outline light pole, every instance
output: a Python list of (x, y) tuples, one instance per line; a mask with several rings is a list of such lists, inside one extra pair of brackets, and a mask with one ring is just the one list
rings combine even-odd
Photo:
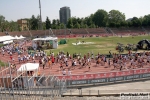
[(40, 14), (40, 30), (44, 29), (42, 27), (42, 22), (41, 9), (41, 4), (40, 0), (39, 0), (39, 4)]

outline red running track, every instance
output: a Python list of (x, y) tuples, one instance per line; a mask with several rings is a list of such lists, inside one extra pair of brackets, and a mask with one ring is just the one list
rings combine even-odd
[[(91, 63), (90, 68), (92, 70), (89, 70), (89, 66), (84, 67), (80, 68), (82, 67), (78, 65), (74, 67), (71, 67), (71, 61), (69, 61), (69, 63), (70, 67), (64, 67), (64, 70), (65, 68), (67, 75), (68, 73), (68, 69), (71, 69), (72, 75), (88, 74), (92, 73), (107, 72), (113, 71), (114, 69), (112, 65), (109, 68), (107, 63), (104, 65), (98, 65), (97, 67), (95, 62), (93, 62)], [(41, 64), (39, 70), (39, 71), (41, 75), (43, 74), (47, 75), (51, 74), (56, 75), (62, 75), (62, 70), (60, 70), (60, 65), (61, 64), (57, 63), (53, 65), (52, 64), (52, 68), (49, 68), (48, 63), (44, 69), (43, 68)], [(20, 64), (28, 63), (26, 62), (23, 62), (19, 64), (18, 59), (18, 55), (17, 53), (13, 54), (13, 58), (15, 58), (15, 60), (13, 63), (10, 59), (9, 53), (8, 55), (6, 52), (4, 57), (1, 53), (0, 56), (0, 60), (4, 61), (5, 62), (11, 61), (9, 62), (15, 64), (16, 64), (18, 70), (18, 68), (22, 65)], [(28, 43), (25, 47), (29, 46), (30, 45), (32, 44), (30, 43)], [(145, 65), (144, 67), (149, 67), (149, 65)], [(33, 62), (30, 58), (30, 61), (27, 62), (32, 62)], [(115, 69), (115, 71), (119, 70), (119, 68), (117, 69)], [(37, 63), (40, 61), (36, 60)], [(129, 66), (129, 63), (126, 65)], [(122, 69), (125, 70), (127, 69)], [(27, 54), (26, 52), (25, 54)], [(22, 55), (24, 55), (23, 53)]]

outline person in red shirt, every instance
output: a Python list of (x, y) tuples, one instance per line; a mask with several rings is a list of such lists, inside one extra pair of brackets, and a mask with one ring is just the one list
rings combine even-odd
[(12, 54), (10, 57), (11, 61), (12, 59)]
[(55, 60), (54, 56), (52, 56), (52, 64), (54, 64)]
[(63, 63), (61, 61), (60, 65), (60, 69), (63, 69)]

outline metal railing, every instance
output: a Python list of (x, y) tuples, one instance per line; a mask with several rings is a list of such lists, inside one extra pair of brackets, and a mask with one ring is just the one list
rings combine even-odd
[(35, 100), (39, 99), (40, 100), (51, 100), (52, 98), (61, 97), (61, 95), (65, 92), (67, 87), (66, 84), (66, 80), (65, 78), (61, 79), (59, 79), (53, 75), (49, 74), (48, 76), (45, 76), (45, 74), (43, 74), (40, 76), (34, 76), (36, 75), (29, 76), (27, 73), (26, 67), (25, 69), (23, 69), (19, 74), (18, 71), (16, 77), (13, 76), (11, 72), (11, 68), (9, 67), (5, 67), (0, 73), (1, 77), (0, 78), (0, 100)]

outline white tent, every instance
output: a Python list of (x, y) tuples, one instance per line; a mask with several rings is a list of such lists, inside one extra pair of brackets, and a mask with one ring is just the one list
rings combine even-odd
[(0, 36), (0, 42), (2, 42), (11, 40), (15, 39), (15, 38), (9, 35), (7, 36)]
[(27, 64), (22, 64), (18, 70), (17, 69), (18, 72), (27, 71), (38, 71), (39, 65), (39, 63), (25, 63)]
[(16, 34), (15, 39), (19, 39), (19, 38)]
[(21, 34), (19, 38), (20, 39), (24, 39), (25, 37), (24, 38)]
[(37, 48), (37, 45), (35, 41), (45, 41), (52, 40), (53, 42), (53, 47), (55, 50), (58, 46), (58, 40), (57, 42), (58, 38), (56, 37), (48, 37), (44, 38), (37, 38), (33, 39), (32, 46), (33, 48)]
[(33, 39), (33, 41), (42, 40), (46, 40), (43, 38), (37, 38)]
[[(27, 64), (22, 64), (20, 68), (17, 70), (18, 72), (29, 71), (33, 71), (34, 72), (33, 76), (37, 76), (38, 74), (39, 67), (39, 63), (25, 63)], [(25, 87), (29, 87), (34, 86), (34, 77), (23, 77), (23, 86)]]
[(2, 43), (4, 44), (8, 44), (13, 42), (13, 40), (9, 40), (11, 41), (6, 41)]

